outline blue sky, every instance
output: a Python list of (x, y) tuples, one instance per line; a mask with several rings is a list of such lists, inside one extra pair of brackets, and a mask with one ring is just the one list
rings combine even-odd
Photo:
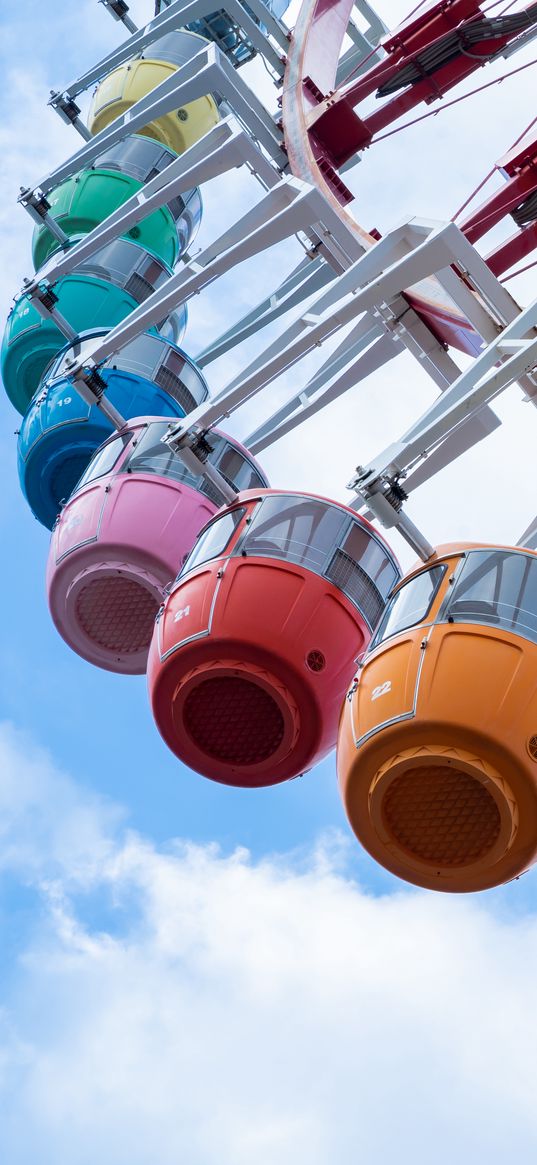
[[(332, 757), (304, 779), (250, 794), (217, 786), (186, 770), (168, 753), (151, 720), (144, 679), (115, 676), (93, 668), (68, 650), (51, 625), (43, 592), (48, 533), (34, 521), (19, 491), (15, 462), (17, 415), (0, 399), (2, 568), (0, 584), (4, 616), (0, 648), (0, 902), (1, 966), (0, 1099), (8, 1165), (39, 1160), (47, 1165), (185, 1160), (199, 1165), (338, 1160), (380, 1165), (395, 1152), (403, 1162), (529, 1159), (537, 1136), (529, 1078), (534, 1048), (535, 874), (479, 899), (455, 900), (410, 891), (377, 868), (351, 838), (340, 806)], [(30, 265), (30, 224), (15, 203), (18, 187), (37, 179), (79, 145), (77, 136), (45, 108), (48, 90), (70, 80), (122, 38), (117, 26), (93, 0), (66, 7), (26, 0), (1, 12), (5, 119), (0, 127), (2, 263), (0, 290), (4, 316)], [(421, 137), (409, 131), (356, 169), (357, 213), (364, 225), (386, 229), (408, 213), (447, 218), (529, 119), (526, 83), (504, 87), (492, 118), (489, 104), (426, 123)], [(468, 537), (515, 540), (534, 513), (534, 414), (513, 389), (497, 407), (505, 423), (489, 441), (414, 499), (412, 514), (433, 542)], [(431, 388), (412, 361), (403, 357), (348, 399), (264, 456), (273, 483), (316, 490), (342, 498), (353, 466), (385, 445), (431, 400)], [(193, 353), (255, 300), (283, 261), (278, 251), (261, 271), (249, 266), (193, 306), (185, 347)], [(203, 241), (214, 237), (257, 194), (236, 177), (206, 190)], [(208, 370), (212, 390), (218, 389), (239, 365), (236, 355)], [(235, 423), (239, 436), (259, 418), (256, 407)], [(149, 0), (139, 0), (131, 8), (139, 22), (153, 10)], [(284, 381), (271, 388), (271, 402), (295, 386)], [(525, 300), (535, 293), (533, 278), (519, 288)], [(503, 474), (517, 465), (516, 492)], [(393, 539), (405, 565), (411, 556)], [(393, 3), (386, 20), (397, 21)]]

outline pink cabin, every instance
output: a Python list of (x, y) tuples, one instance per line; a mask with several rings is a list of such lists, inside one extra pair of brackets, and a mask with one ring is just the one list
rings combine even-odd
[[(137, 418), (100, 447), (64, 508), (53, 530), (47, 569), (48, 600), (53, 621), (65, 641), (82, 657), (105, 670), (138, 675), (145, 671), (154, 620), (168, 583), (174, 578), (196, 540), (199, 531), (225, 501), (219, 490), (201, 475), (196, 478), (162, 440), (170, 422), (161, 418)], [(264, 487), (266, 480), (255, 460), (241, 445), (222, 434), (211, 432), (209, 460), (236, 489)]]

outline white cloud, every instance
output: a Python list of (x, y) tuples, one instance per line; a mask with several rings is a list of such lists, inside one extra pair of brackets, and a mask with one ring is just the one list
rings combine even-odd
[(537, 925), (533, 916), (507, 923), (494, 916), (486, 899), (452, 899), (407, 890), (374, 899), (340, 870), (341, 852), (321, 844), (308, 861), (282, 857), (253, 863), (244, 850), (225, 857), (217, 849), (176, 842), (160, 851), (142, 837), (123, 833), (112, 810), (81, 790), (7, 728), (1, 733), (2, 815), (8, 819), (12, 855), (20, 839), (22, 856), (10, 863), (42, 893), (43, 901), (5, 991), (0, 1058), (0, 1099), (5, 1161), (12, 1165), (38, 1160), (44, 1165), (128, 1164), (259, 1165), (364, 1161), (371, 1165), (487, 1160), (487, 1165), (530, 1159), (537, 1148), (533, 1069), (537, 1024), (533, 1002)]

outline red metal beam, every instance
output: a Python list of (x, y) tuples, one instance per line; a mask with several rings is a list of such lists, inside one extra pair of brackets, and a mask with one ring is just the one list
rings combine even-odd
[[(292, 173), (305, 181), (318, 186), (338, 213), (356, 240), (356, 259), (362, 251), (374, 245), (378, 238), (364, 229), (345, 208), (340, 179), (323, 150), (309, 132), (308, 115), (317, 105), (321, 96), (334, 86), (343, 41), (354, 0), (304, 0), (301, 8), (290, 44), (282, 96), (282, 114), (285, 143)], [(419, 290), (414, 289), (404, 294), (418, 315), (441, 343), (453, 346), (473, 356), (481, 349), (481, 340), (474, 328), (444, 293), (435, 278), (422, 281)]]
[[(360, 149), (366, 148), (378, 133), (420, 104), (430, 104), (472, 74), (519, 34), (514, 32), (493, 36), (484, 30), (482, 40), (472, 42), (471, 52), (464, 50), (463, 37), (482, 13), (472, 0), (460, 0), (461, 4), (472, 5), (473, 17), (458, 24), (456, 31), (461, 37), (460, 48), (453, 41), (453, 30), (440, 36), (433, 35), (439, 21), (443, 21), (443, 15), (436, 16), (420, 30), (420, 35), (393, 42), (393, 60), (374, 65), (366, 74), (332, 94), (312, 111), (308, 120), (309, 129), (335, 166), (341, 165)], [(377, 89), (377, 96), (387, 83), (396, 81), (400, 73), (403, 92), (385, 102), (378, 110), (361, 118), (355, 107)], [(442, 50), (447, 54), (446, 60), (437, 67), (419, 58), (425, 48), (441, 60)], [(404, 75), (410, 67), (423, 74), (421, 79), (405, 80)]]
[[(537, 129), (532, 136), (526, 136), (523, 142), (515, 147), (495, 165), (506, 177), (505, 185), (482, 204), (459, 225), (461, 229), (470, 242), (474, 243), (518, 207), (537, 190)], [(508, 270), (531, 252), (537, 245), (536, 223), (530, 223), (514, 234), (488, 256), (486, 261), (497, 276)]]

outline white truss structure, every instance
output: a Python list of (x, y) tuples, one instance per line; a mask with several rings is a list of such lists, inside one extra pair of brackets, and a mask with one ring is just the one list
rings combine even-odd
[[(86, 141), (71, 158), (21, 194), (21, 202), (37, 223), (45, 223), (62, 243), (67, 238), (48, 213), (49, 191), (81, 169), (94, 163), (105, 150), (160, 116), (212, 91), (231, 113), (74, 247), (55, 253), (35, 277), (25, 281), (23, 289), (43, 315), (53, 319), (69, 341), (75, 333), (56, 308), (55, 283), (105, 245), (177, 195), (240, 166), (254, 176), (263, 189), (261, 201), (194, 258), (187, 256), (171, 278), (108, 334), (84, 345), (84, 360), (69, 369), (73, 384), (85, 399), (100, 405), (118, 428), (125, 422), (108, 403), (98, 369), (105, 359), (246, 260), (297, 234), (305, 249), (305, 259), (253, 309), (198, 355), (204, 366), (296, 307), (298, 316), (214, 398), (169, 427), (168, 443), (188, 463), (209, 472), (195, 454), (200, 434), (249, 401), (275, 379), (334, 336), (340, 339), (334, 351), (279, 410), (263, 419), (245, 442), (257, 454), (406, 349), (415, 356), (442, 394), (404, 436), (352, 479), (356, 508), (366, 508), (386, 526), (396, 526), (424, 559), (432, 548), (402, 511), (404, 497), (501, 423), (488, 406), (510, 383), (518, 382), (527, 398), (537, 403), (537, 304), (521, 309), (456, 225), (412, 219), (367, 248), (320, 190), (290, 175), (279, 116), (269, 109), (215, 45), (209, 45), (91, 140), (75, 100), (81, 92), (158, 38), (214, 10), (214, 0), (176, 0), (87, 73), (52, 96), (51, 103)], [(424, 280), (448, 298), (482, 338), (484, 350), (464, 372), (404, 296)], [(289, 32), (258, 0), (248, 0), (248, 7), (264, 25), (259, 26), (239, 0), (225, 0), (227, 12), (245, 31), (280, 84)], [(353, 60), (359, 61), (374, 48), (386, 28), (361, 0), (358, 9), (372, 18), (367, 33), (351, 32)], [(129, 27), (125, 4), (102, 1), (115, 18)], [(524, 536), (527, 545), (537, 544), (537, 518)]]

